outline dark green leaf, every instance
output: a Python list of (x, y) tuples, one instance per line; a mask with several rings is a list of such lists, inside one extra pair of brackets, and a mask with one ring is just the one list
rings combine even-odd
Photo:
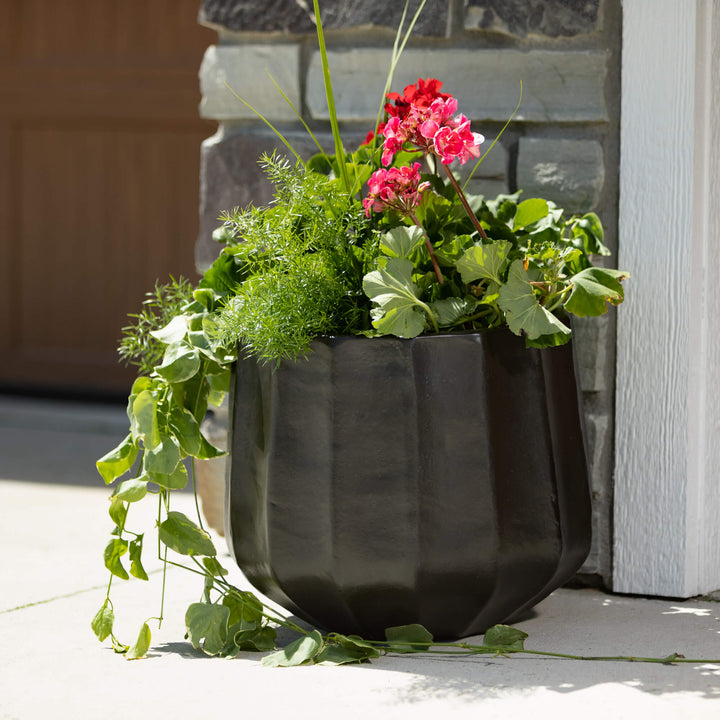
[(126, 655), (126, 659), (131, 660), (143, 658), (146, 654), (151, 644), (151, 632), (146, 622), (143, 624), (134, 645), (129, 648)]
[(100, 641), (103, 641), (111, 634), (114, 622), (114, 614), (112, 608), (106, 599), (106, 601), (94, 617), (91, 623), (92, 630)]
[(262, 665), (269, 667), (285, 667), (301, 665), (311, 661), (319, 652), (323, 645), (323, 640), (321, 635), (317, 630), (313, 630), (309, 635), (302, 637), (276, 652), (263, 658)]
[(128, 543), (125, 539), (113, 538), (107, 543), (104, 553), (104, 560), (106, 568), (114, 575), (125, 580), (129, 579), (128, 573), (122, 565), (120, 558), (128, 551)]
[(426, 628), (419, 624), (409, 624), (385, 629), (385, 633), (389, 649), (394, 652), (399, 653), (404, 653), (421, 652), (427, 650), (433, 642), (433, 636)]
[(450, 297), (430, 303), (430, 306), (437, 316), (438, 325), (442, 327), (451, 325), (455, 323), (461, 318), (471, 314), (478, 304), (478, 300), (471, 297), (462, 298)]
[(572, 232), (575, 239), (578, 240), (581, 247), (587, 254), (593, 254), (603, 256), (607, 256), (611, 254), (608, 248), (603, 244), (604, 238), (604, 233), (602, 225), (598, 216), (594, 213), (589, 213), (572, 223)]
[(109, 484), (129, 470), (132, 466), (137, 458), (138, 450), (133, 441), (131, 434), (128, 434), (119, 445), (97, 461), (96, 466), (105, 483)]
[(184, 555), (216, 556), (217, 552), (208, 534), (200, 528), (182, 513), (175, 511), (170, 511), (165, 521), (160, 524), (159, 529), (160, 540), (166, 545), (177, 552)]
[(274, 650), (276, 646), (276, 632), (274, 628), (268, 627), (264, 627), (252, 630), (241, 630), (234, 632), (232, 641), (238, 650), (247, 650), (263, 652)]
[(235, 590), (233, 592), (224, 596), (222, 602), (230, 611), (229, 623), (234, 626), (238, 626), (240, 630), (255, 629), (259, 626), (263, 616), (263, 604), (250, 592)]
[(483, 645), (492, 648), (502, 650), (524, 650), (524, 640), (529, 636), (525, 632), (506, 625), (495, 625), (487, 630), (484, 636)]
[(185, 454), (196, 456), (200, 450), (202, 441), (200, 429), (200, 425), (190, 411), (177, 405), (173, 405), (170, 412), (169, 421), (170, 428), (182, 449)]
[(193, 603), (188, 608), (185, 618), (185, 622), (189, 638), (194, 648), (199, 650), (203, 638), (202, 650), (209, 655), (215, 655), (222, 651), (227, 641), (229, 610), (226, 606), (206, 603)]
[(141, 534), (129, 543), (129, 556), (131, 563), (130, 574), (139, 579), (147, 581), (148, 577), (142, 565), (141, 559), (143, 543), (143, 535)]

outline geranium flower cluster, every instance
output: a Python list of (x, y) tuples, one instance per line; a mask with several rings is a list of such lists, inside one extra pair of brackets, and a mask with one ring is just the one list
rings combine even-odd
[(371, 210), (381, 212), (389, 208), (395, 209), (404, 214), (411, 214), (414, 208), (419, 204), (421, 193), (430, 186), (429, 182), (420, 182), (420, 163), (415, 162), (412, 166), (403, 166), (398, 168), (380, 169), (373, 173), (368, 182), (369, 194), (363, 201), (366, 214), (369, 218)]
[(480, 146), (484, 140), (483, 135), (470, 131), (470, 121), (462, 114), (457, 114), (458, 102), (453, 96), (439, 92), (442, 83), (434, 78), (426, 81), (419, 80), (417, 84), (406, 87), (402, 96), (391, 94), (389, 98), (394, 101), (385, 106), (389, 118), (382, 132), (384, 137), (382, 159), (383, 165), (388, 166), (397, 152), (407, 143), (425, 153), (437, 156), (443, 164), (449, 164), (456, 160), (463, 163), (480, 155)]

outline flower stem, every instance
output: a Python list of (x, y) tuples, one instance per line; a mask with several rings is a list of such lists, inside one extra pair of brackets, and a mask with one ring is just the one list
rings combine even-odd
[(443, 284), (443, 277), (436, 259), (432, 245), (423, 227), (414, 213), (410, 211), (409, 215), (415, 224), (423, 230), (424, 236), (424, 242), (429, 254), (439, 284)]
[(452, 172), (446, 164), (440, 163), (445, 170), (447, 175), (461, 202), (469, 218), (480, 235), (486, 241), (488, 238), (479, 221), (475, 214), (470, 207), (466, 197), (462, 189), (459, 185)]

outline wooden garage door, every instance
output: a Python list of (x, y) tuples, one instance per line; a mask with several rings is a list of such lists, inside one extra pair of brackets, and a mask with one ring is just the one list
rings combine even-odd
[(0, 0), (0, 389), (28, 389), (89, 394), (125, 393), (134, 372), (119, 365), (115, 348), (128, 312), (137, 311), (144, 293), (170, 274), (194, 277), (193, 251), (198, 225), (199, 145), (216, 127), (198, 119), (199, 92), (197, 74), (205, 47), (215, 41), (215, 33), (197, 25), (198, 0)]

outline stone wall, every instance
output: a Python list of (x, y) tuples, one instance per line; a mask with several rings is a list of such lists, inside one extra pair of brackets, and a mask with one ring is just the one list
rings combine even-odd
[[(606, 243), (616, 251), (619, 136), (619, 96), (620, 0), (429, 0), (395, 73), (394, 90), (432, 75), (444, 81), (443, 89), (458, 97), (460, 110), (473, 121), (473, 129), (493, 140), (518, 103), (522, 81), (523, 98), (518, 115), (475, 175), (473, 191), (489, 195), (522, 189), (524, 197), (542, 196), (553, 200), (569, 212), (595, 210), (606, 224)], [(273, 79), (327, 148), (332, 147), (319, 53), (317, 49), (311, 0), (203, 0), (199, 22), (218, 31), (218, 44), (208, 49), (200, 71), (203, 117), (219, 120), (219, 131), (202, 145), (201, 232), (195, 257), (200, 267), (210, 263), (217, 250), (210, 238), (221, 210), (269, 200), (270, 189), (258, 167), (257, 157), (280, 143), (249, 106), (258, 111), (286, 135), (301, 154), (308, 156), (316, 150)], [(356, 146), (376, 120), (386, 76), (390, 51), (403, 6), (402, 0), (320, 0), (337, 108), (346, 147)], [(612, 437), (615, 324), (612, 313), (590, 322), (578, 321), (575, 328), (585, 405), (594, 501), (594, 544), (583, 572), (609, 582), (611, 570)]]

